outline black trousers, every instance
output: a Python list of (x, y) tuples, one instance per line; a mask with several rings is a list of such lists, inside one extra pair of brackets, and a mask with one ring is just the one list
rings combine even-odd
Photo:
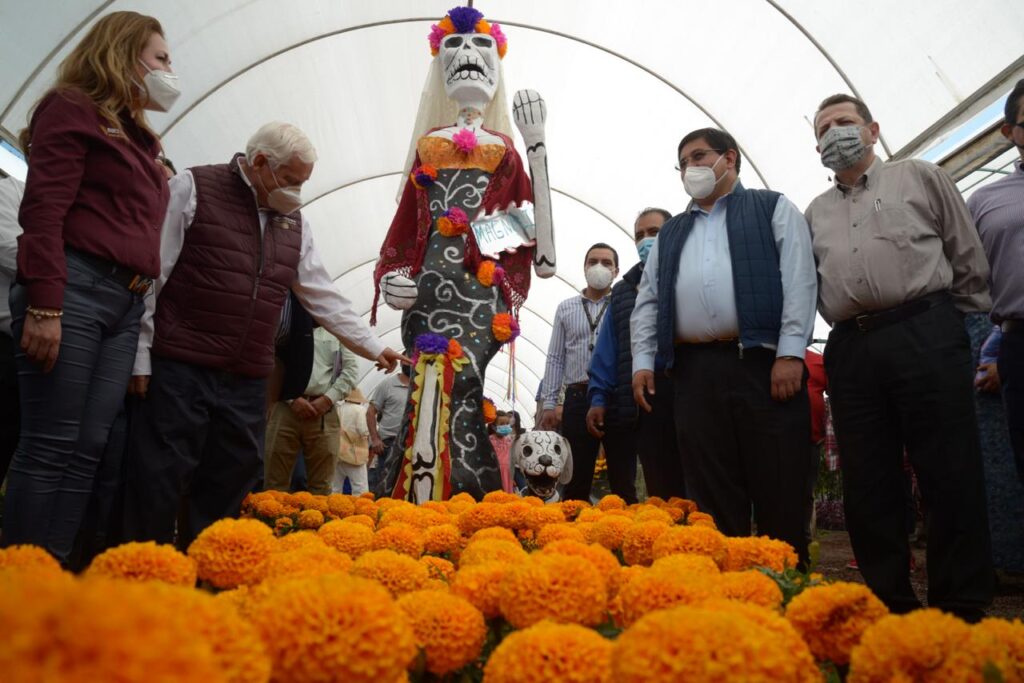
[(842, 466), (846, 520), (853, 549), (866, 583), (894, 612), (903, 613), (921, 606), (910, 584), (903, 454), (904, 446), (916, 473), (924, 504), (929, 511), (927, 556), (929, 605), (975, 620), (992, 599), (993, 575), (984, 483), (973, 396), (973, 363), (962, 315), (948, 301), (910, 318), (863, 334), (855, 329), (832, 330), (826, 347), (825, 363)]
[[(4, 406), (0, 412), (0, 484), (4, 480), (19, 439), (20, 406), (15, 363), (15, 341), (10, 335), (0, 332), (0, 405)], [(0, 291), (0, 296), (7, 296), (6, 292)]]
[(674, 496), (687, 497), (681, 456), (679, 452), (675, 422), (672, 378), (662, 373), (655, 373), (655, 395), (648, 398), (653, 410), (649, 413), (640, 408), (636, 429), (636, 448), (643, 471), (648, 495), (667, 499)]
[[(569, 442), (573, 459), (573, 476), (561, 495), (564, 500), (589, 500), (597, 457), (601, 442), (588, 432), (586, 426), (586, 415), (590, 407), (585, 387), (570, 387), (566, 389), (564, 402), (561, 432)], [(636, 470), (636, 445), (622, 432), (615, 434), (610, 432), (606, 435), (605, 450), (610, 488), (612, 493), (620, 496), (629, 503), (636, 502), (635, 482)]]
[(758, 533), (789, 542), (805, 564), (807, 560), (804, 526), (810, 415), (805, 381), (799, 393), (787, 402), (774, 401), (770, 393), (771, 371), (775, 358), (774, 350), (748, 349), (740, 359), (736, 346), (685, 344), (677, 346), (673, 371), (676, 426), (688, 493), (701, 509), (713, 516), (720, 531), (729, 536), (750, 536), (752, 508)]
[(1003, 333), (1001, 340), (997, 364), (1010, 438), (1019, 479), (1024, 485), (1024, 328)]
[(187, 492), (183, 523), (177, 528), (177, 545), (184, 550), (198, 533), (218, 519), (239, 515), (242, 499), (252, 490), (263, 471), (263, 451), (266, 380), (239, 375), (154, 357), (148, 393), (133, 416), (127, 457), (124, 523), (127, 540), (154, 540), (160, 543), (171, 543), (175, 538), (175, 527), (183, 494)]

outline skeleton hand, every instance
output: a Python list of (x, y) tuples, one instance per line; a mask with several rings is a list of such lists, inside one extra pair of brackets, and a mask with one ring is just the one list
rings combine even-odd
[(513, 109), (513, 117), (528, 149), (544, 141), (544, 126), (546, 119), (546, 104), (542, 97), (535, 90), (518, 90), (514, 96)]
[(381, 290), (385, 303), (393, 309), (398, 310), (406, 310), (412, 307), (416, 300), (418, 293), (417, 285), (412, 279), (397, 273), (388, 273), (381, 278)]

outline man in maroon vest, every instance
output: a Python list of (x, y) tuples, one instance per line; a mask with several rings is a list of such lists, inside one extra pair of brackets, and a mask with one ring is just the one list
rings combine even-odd
[(305, 309), (350, 349), (391, 372), (404, 358), (377, 338), (334, 285), (314, 245), (309, 224), (299, 213), (301, 187), (313, 171), (316, 153), (308, 139), (297, 127), (275, 121), (260, 128), (249, 141), (245, 152), (222, 164), (190, 168), (171, 180), (171, 199), (163, 228), (161, 248), (162, 271), (142, 324), (132, 386), (133, 392), (147, 397), (132, 430), (129, 464), (126, 469), (125, 534), (128, 540), (174, 541), (178, 515), (177, 544), (183, 548), (205, 527), (220, 518), (238, 514), (243, 497), (253, 488), (262, 470), (266, 381), (273, 368), (274, 343), (283, 304), (291, 289)]

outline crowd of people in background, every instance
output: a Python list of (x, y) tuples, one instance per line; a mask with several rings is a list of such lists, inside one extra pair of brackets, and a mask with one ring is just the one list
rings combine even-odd
[[(847, 94), (824, 98), (814, 114), (813, 146), (835, 181), (803, 211), (780, 192), (743, 186), (741, 145), (726, 131), (708, 127), (684, 134), (675, 153), (689, 205), (677, 215), (656, 207), (640, 210), (633, 227), (639, 262), (619, 278), (619, 253), (605, 242), (592, 245), (584, 256), (585, 289), (557, 306), (535, 418), (536, 429), (561, 431), (571, 446), (574, 472), (560, 497), (588, 501), (599, 453), (604, 452), (611, 492), (635, 503), (638, 459), (649, 495), (691, 497), (729, 535), (765, 534), (790, 542), (806, 566), (814, 480), (825, 429), (822, 394), (827, 392), (842, 465), (846, 521), (857, 562), (870, 588), (896, 613), (920, 607), (909, 580), (904, 457), (910, 462), (928, 512), (928, 603), (976, 622), (993, 596), (993, 574), (974, 388), (1002, 391), (1019, 478), (1024, 483), (1024, 153), (1024, 84), (1021, 80), (1007, 98), (1002, 133), (1022, 154), (1012, 173), (964, 201), (952, 179), (934, 164), (914, 159), (884, 162), (873, 152), (881, 128), (864, 102)], [(290, 490), (299, 469), (312, 493), (375, 491), (383, 477), (409, 391), (409, 358), (387, 347), (365, 324), (328, 275), (303, 212), (302, 186), (313, 174), (318, 154), (304, 132), (275, 121), (260, 127), (234, 157), (174, 172), (145, 113), (171, 109), (180, 91), (160, 22), (133, 12), (115, 12), (100, 19), (60, 65), (55, 85), (38, 101), (20, 140), (28, 161), (28, 181), (0, 180), (0, 284), (5, 294), (0, 310), (0, 477), (6, 477), (2, 544), (39, 544), (68, 567), (83, 566), (101, 544), (144, 539), (185, 546), (212, 521), (237, 514), (244, 495), (259, 488)], [(518, 413), (500, 411), (489, 432), (505, 492), (525, 487), (510, 453), (523, 428)], [(963, 315), (987, 311), (996, 327), (980, 369), (971, 353)], [(358, 388), (357, 355), (390, 372), (366, 399)], [(817, 312), (832, 326), (822, 357), (809, 351)]]

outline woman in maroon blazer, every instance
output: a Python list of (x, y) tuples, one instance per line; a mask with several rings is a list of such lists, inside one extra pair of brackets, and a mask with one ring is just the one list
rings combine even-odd
[(179, 94), (162, 28), (156, 19), (133, 12), (115, 12), (100, 19), (59, 66), (56, 83), (39, 101), (20, 140), (30, 165), (19, 219), (24, 231), (19, 239), (17, 280), (10, 294), (22, 416), (21, 436), (10, 467), (4, 510), (3, 544), (38, 544), (66, 563), (92, 491), (96, 471), (112, 422), (124, 398), (134, 358), (145, 292), (160, 269), (160, 233), (168, 198), (167, 180), (157, 159), (162, 148), (146, 120), (145, 109), (167, 111)]

